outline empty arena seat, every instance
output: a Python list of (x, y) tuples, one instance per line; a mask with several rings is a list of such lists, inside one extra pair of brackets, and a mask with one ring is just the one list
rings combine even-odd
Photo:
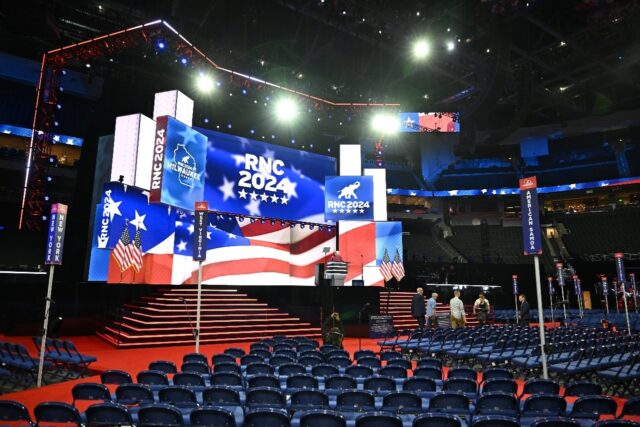
[(402, 421), (399, 417), (385, 413), (379, 412), (369, 413), (360, 415), (356, 418), (355, 423), (355, 427), (402, 427), (403, 425)]
[(183, 386), (169, 386), (158, 390), (158, 396), (160, 403), (167, 403), (179, 407), (192, 407), (198, 404), (195, 392), (190, 388)]
[(241, 406), (241, 397), (238, 391), (229, 387), (221, 386), (212, 386), (205, 389), (202, 394), (203, 404), (208, 405), (227, 407)]
[(130, 374), (127, 372), (119, 370), (109, 370), (102, 372), (100, 376), (102, 384), (120, 384), (131, 383), (133, 382)]
[(72, 391), (73, 403), (75, 404), (76, 401), (80, 400), (99, 401), (97, 400), (106, 401), (111, 401), (111, 395), (108, 389), (105, 385), (97, 383), (91, 383), (81, 383), (73, 385)]
[(145, 370), (139, 372), (136, 377), (136, 381), (140, 384), (144, 384), (152, 386), (156, 385), (159, 386), (169, 385), (169, 381), (167, 376), (165, 372), (158, 370)]
[(192, 410), (189, 416), (191, 426), (199, 426), (234, 427), (238, 427), (234, 414), (229, 410), (217, 407), (200, 407)]
[(317, 390), (299, 390), (292, 393), (290, 399), (290, 404), (291, 410), (296, 411), (302, 410), (303, 411), (314, 409), (329, 409), (329, 398), (324, 392)]
[(415, 417), (412, 423), (412, 427), (461, 427), (465, 425), (461, 419), (458, 416), (449, 414), (435, 414), (427, 413)]
[(244, 427), (288, 427), (290, 424), (290, 420), (286, 411), (282, 409), (268, 408), (260, 408), (258, 409), (251, 409), (245, 414), (244, 423)]
[(19, 402), (11, 400), (0, 400), (0, 421), (4, 422), (8, 422), (25, 423), (29, 425), (33, 425), (33, 422), (26, 406)]
[(81, 418), (77, 409), (71, 404), (60, 402), (43, 402), (34, 407), (34, 414), (38, 425), (46, 425), (46, 423), (53, 423), (81, 425)]
[(158, 360), (150, 362), (149, 366), (149, 370), (165, 372), (167, 374), (172, 374), (177, 372), (176, 364), (170, 361), (162, 360)]
[(184, 425), (184, 422), (182, 414), (176, 407), (166, 404), (160, 403), (154, 403), (156, 404), (146, 405), (140, 408), (137, 415), (138, 421), (136, 425), (144, 427), (173, 426), (180, 426)]
[(116, 389), (115, 394), (117, 402), (126, 405), (135, 405), (153, 403), (154, 401), (154, 395), (151, 389), (147, 385), (141, 384), (121, 384)]
[(85, 414), (88, 426), (130, 426), (134, 424), (132, 417), (126, 406), (116, 403), (107, 402), (92, 405), (88, 407)]

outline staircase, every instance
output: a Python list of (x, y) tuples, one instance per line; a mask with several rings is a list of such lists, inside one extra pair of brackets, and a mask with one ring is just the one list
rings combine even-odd
[[(192, 324), (195, 329), (197, 290), (196, 286), (180, 286), (159, 288), (153, 295), (141, 298), (138, 302), (124, 305), (121, 318), (105, 326), (97, 335), (118, 347), (127, 348), (170, 345), (193, 345)], [(202, 287), (200, 343), (205, 344), (257, 340), (275, 335), (304, 335), (310, 337), (320, 337), (320, 329), (310, 324), (237, 291), (236, 289), (223, 289), (215, 287)]]
[[(379, 305), (381, 314), (387, 313), (387, 295), (389, 296), (388, 301), (388, 314), (393, 316), (393, 325), (396, 330), (410, 329), (414, 329), (418, 326), (417, 322), (411, 315), (411, 302), (414, 292), (390, 292), (388, 295), (387, 292), (380, 292), (379, 297)], [(465, 310), (467, 314), (467, 326), (475, 326), (478, 324), (476, 316), (472, 312), (472, 305), (465, 305)], [(449, 306), (438, 302), (436, 308), (436, 313), (449, 314)]]

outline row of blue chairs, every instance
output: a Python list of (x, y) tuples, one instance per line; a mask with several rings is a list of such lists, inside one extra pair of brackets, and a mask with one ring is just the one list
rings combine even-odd
[(612, 419), (599, 422), (589, 418), (577, 419), (549, 415), (540, 417), (518, 418), (499, 415), (484, 415), (464, 417), (440, 412), (431, 412), (419, 414), (397, 413), (390, 411), (372, 411), (342, 412), (324, 409), (301, 410), (291, 414), (283, 408), (259, 408), (249, 409), (245, 412), (238, 408), (234, 410), (220, 407), (195, 407), (185, 411), (172, 405), (159, 403), (142, 406), (133, 411), (127, 406), (112, 402), (92, 404), (82, 415), (73, 405), (60, 402), (44, 402), (34, 407), (35, 424), (24, 406), (16, 401), (0, 401), (0, 418), (7, 422), (21, 422), (31, 426), (55, 423), (64, 423), (68, 425), (111, 426), (184, 426), (259, 427), (456, 427), (517, 427), (521, 426), (540, 427), (636, 427), (640, 424), (631, 421)]

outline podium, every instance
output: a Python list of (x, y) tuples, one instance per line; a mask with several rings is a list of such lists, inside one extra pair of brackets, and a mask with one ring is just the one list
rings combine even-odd
[(324, 273), (324, 278), (331, 280), (331, 286), (344, 286), (344, 280), (347, 274), (348, 266), (348, 262), (338, 261), (330, 261), (326, 263)]

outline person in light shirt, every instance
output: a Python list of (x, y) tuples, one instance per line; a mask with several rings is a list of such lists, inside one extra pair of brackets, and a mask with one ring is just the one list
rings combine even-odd
[(465, 325), (466, 320), (466, 316), (464, 308), (464, 304), (460, 298), (460, 290), (454, 291), (454, 297), (450, 301), (451, 325), (452, 329), (463, 328)]
[(434, 292), (431, 296), (427, 301), (426, 308), (426, 315), (429, 327), (434, 328), (438, 326), (438, 323), (436, 315), (436, 309), (438, 294)]
[(488, 317), (490, 309), (490, 305), (488, 299), (486, 299), (483, 293), (479, 293), (479, 298), (475, 302), (473, 308), (473, 313), (477, 315), (478, 322), (480, 326), (486, 325), (488, 321)]

